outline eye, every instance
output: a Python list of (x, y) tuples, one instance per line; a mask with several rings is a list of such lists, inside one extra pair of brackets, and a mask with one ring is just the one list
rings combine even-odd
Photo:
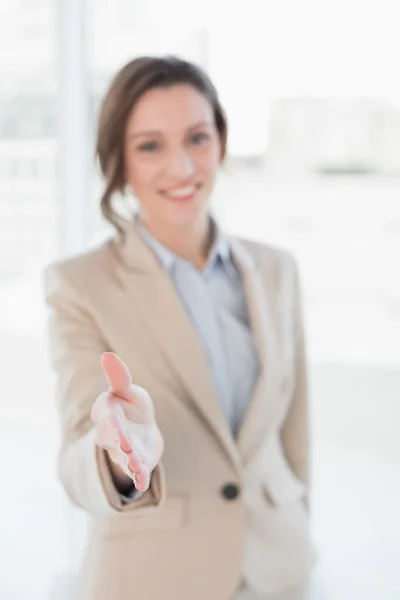
[(207, 133), (202, 132), (204, 133), (197, 133), (192, 135), (190, 139), (191, 139), (191, 142), (197, 145), (200, 144), (205, 141), (209, 140), (209, 136), (210, 137)]
[(138, 150), (141, 152), (146, 152), (150, 153), (154, 152), (159, 149), (159, 144), (156, 142), (148, 142), (141, 144), (138, 148)]

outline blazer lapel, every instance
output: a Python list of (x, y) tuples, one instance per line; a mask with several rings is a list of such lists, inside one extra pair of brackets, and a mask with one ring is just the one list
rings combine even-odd
[(124, 246), (116, 245), (127, 271), (123, 274), (122, 281), (128, 295), (142, 315), (149, 330), (161, 348), (167, 360), (186, 389), (196, 411), (214, 433), (222, 446), (236, 466), (240, 466), (238, 451), (230, 432), (228, 423), (221, 407), (211, 371), (199, 337), (192, 324), (169, 276), (150, 249), (133, 227), (127, 232)]
[(247, 464), (256, 453), (263, 441), (273, 420), (276, 400), (279, 396), (278, 390), (281, 379), (281, 361), (279, 357), (280, 347), (272, 305), (274, 294), (267, 294), (266, 280), (255, 261), (242, 243), (236, 240), (232, 240), (231, 245), (234, 260), (241, 273), (245, 291), (253, 336), (260, 362), (260, 374), (257, 382), (247, 411), (238, 433), (237, 444), (244, 464)]

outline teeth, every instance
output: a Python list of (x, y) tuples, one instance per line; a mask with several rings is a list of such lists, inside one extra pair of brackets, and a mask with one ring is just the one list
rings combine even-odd
[(195, 191), (195, 186), (187, 186), (187, 187), (172, 191), (168, 192), (168, 195), (172, 197), (184, 197), (192, 195)]

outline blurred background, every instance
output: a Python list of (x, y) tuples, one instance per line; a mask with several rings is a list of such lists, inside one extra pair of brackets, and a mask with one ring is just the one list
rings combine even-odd
[(321, 556), (318, 569), (334, 600), (400, 600), (400, 508), (400, 81), (398, 75), (399, 40), (396, 2), (249, 0), (235, 4), (224, 0), (0, 0), (0, 370), (2, 389), (0, 400), (0, 457), (2, 481), (0, 500), (0, 597), (9, 600), (74, 599), (68, 593), (85, 544), (86, 518), (69, 505), (57, 481), (55, 468), (58, 433), (52, 377), (47, 359), (46, 320), (41, 278), (43, 266), (62, 256), (83, 250), (109, 233), (99, 215), (100, 181), (92, 155), (98, 103), (111, 77), (126, 61), (138, 55), (173, 53), (202, 65), (213, 77), (227, 111), (230, 125), (229, 156), (214, 197), (214, 210), (229, 232), (290, 248), (299, 260), (302, 275), (310, 361), (313, 438), (313, 531)]

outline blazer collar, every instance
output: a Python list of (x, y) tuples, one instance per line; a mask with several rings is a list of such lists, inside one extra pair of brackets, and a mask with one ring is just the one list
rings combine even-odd
[(156, 338), (167, 359), (185, 387), (196, 411), (214, 433), (235, 465), (240, 469), (242, 464), (248, 462), (256, 453), (267, 432), (268, 423), (272, 423), (281, 379), (278, 341), (271, 302), (274, 292), (268, 293), (268, 288), (274, 285), (272, 276), (263, 274), (255, 258), (256, 253), (249, 251), (247, 244), (235, 238), (229, 238), (229, 246), (233, 262), (241, 273), (249, 311), (252, 330), (261, 365), (260, 376), (236, 441), (232, 437), (219, 403), (216, 388), (199, 339), (183, 308), (169, 276), (156, 253), (143, 238), (133, 223), (125, 224), (125, 236), (124, 243), (114, 239), (114, 247), (126, 274), (122, 279), (130, 300), (142, 314), (151, 335)]
[[(126, 267), (138, 271), (157, 272), (163, 266), (169, 273), (177, 261), (182, 259), (175, 254), (168, 248), (162, 244), (144, 228), (136, 216), (132, 221), (120, 220), (119, 224), (123, 232), (123, 236), (112, 239), (112, 244), (116, 252)], [(212, 268), (219, 259), (228, 270), (232, 264), (232, 241), (230, 237), (223, 232), (215, 220), (210, 216), (212, 225), (214, 231), (213, 235), (214, 239), (207, 262), (206, 268)]]

